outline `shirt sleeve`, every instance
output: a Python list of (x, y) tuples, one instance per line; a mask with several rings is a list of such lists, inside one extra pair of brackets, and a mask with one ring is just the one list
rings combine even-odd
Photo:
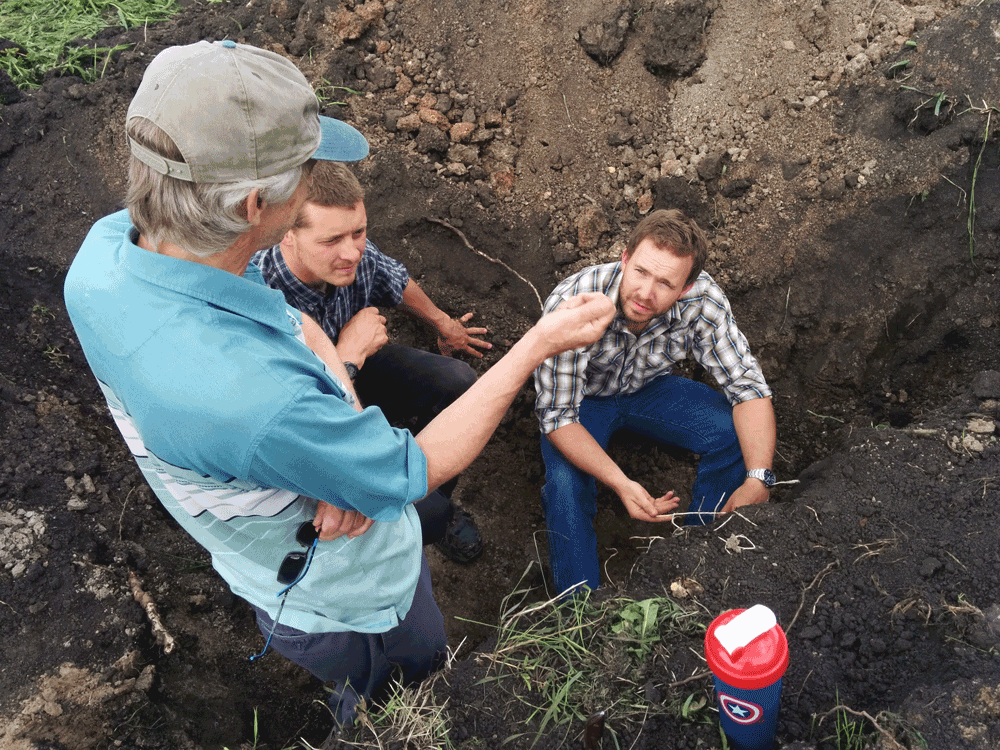
[(399, 518), (404, 506), (427, 495), (427, 466), (425, 456), (409, 431), (391, 427), (379, 409), (370, 407), (359, 413), (337, 396), (311, 388), (299, 396), (275, 417), (255, 451), (250, 472), (262, 484), (287, 489), (347, 509), (354, 509), (375, 521), (393, 521)]
[(403, 292), (409, 281), (409, 273), (403, 264), (381, 252), (372, 242), (368, 241), (366, 247), (365, 255), (370, 257), (373, 267), (369, 300), (369, 305), (394, 307), (398, 306), (402, 300)]
[(722, 388), (730, 404), (734, 405), (753, 399), (771, 396), (771, 390), (766, 382), (758, 362), (751, 353), (746, 338), (738, 328), (727, 298), (714, 283), (703, 297), (701, 310), (694, 327), (694, 339), (692, 343), (692, 357), (712, 375)]

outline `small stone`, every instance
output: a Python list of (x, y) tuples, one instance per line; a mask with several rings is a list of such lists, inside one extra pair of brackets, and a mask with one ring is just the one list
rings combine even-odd
[(396, 129), (403, 132), (414, 132), (420, 130), (421, 120), (419, 114), (414, 113), (400, 118), (396, 122)]
[(961, 447), (971, 452), (981, 453), (984, 449), (984, 444), (972, 435), (965, 435), (961, 441)]
[(475, 130), (475, 124), (471, 122), (463, 122), (452, 125), (449, 131), (450, 139), (455, 143), (463, 143), (468, 142)]
[(483, 119), (483, 126), (487, 128), (498, 128), (502, 123), (502, 116), (499, 110), (495, 109), (491, 109), (484, 114)]
[(67, 503), (67, 509), (71, 511), (84, 511), (89, 507), (88, 503), (77, 495), (73, 495)]
[(135, 690), (145, 693), (149, 691), (152, 687), (155, 676), (155, 666), (151, 664), (145, 667), (140, 675), (136, 680), (135, 685)]
[(450, 128), (450, 123), (445, 115), (433, 109), (422, 107), (418, 110), (419, 119), (423, 122), (433, 125), (443, 131), (447, 132)]
[(995, 423), (993, 420), (980, 418), (971, 418), (967, 424), (967, 428), (970, 432), (978, 434), (992, 435), (995, 431)]

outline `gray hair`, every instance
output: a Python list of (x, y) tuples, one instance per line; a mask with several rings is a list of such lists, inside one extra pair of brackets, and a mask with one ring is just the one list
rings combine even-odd
[[(302, 178), (302, 165), (268, 178), (227, 183), (193, 183), (160, 174), (135, 157), (130, 155), (128, 186), (126, 204), (132, 223), (155, 248), (165, 241), (174, 244), (199, 257), (208, 257), (224, 251), (252, 227), (245, 214), (245, 200), (254, 189), (258, 189), (261, 199), (271, 204), (281, 204), (290, 200)], [(150, 121), (143, 118), (133, 118), (127, 128), (128, 136), (167, 159), (183, 162), (183, 157), (170, 137)]]

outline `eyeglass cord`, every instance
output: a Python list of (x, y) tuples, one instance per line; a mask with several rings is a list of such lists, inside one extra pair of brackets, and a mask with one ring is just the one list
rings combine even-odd
[(308, 553), (303, 569), (295, 579), (277, 594), (281, 601), (277, 612), (273, 620), (264, 646), (261, 652), (249, 657), (249, 661), (252, 662), (264, 656), (267, 652), (286, 601), (288, 593), (294, 586), (302, 580), (308, 571), (318, 543), (318, 538), (313, 540)]

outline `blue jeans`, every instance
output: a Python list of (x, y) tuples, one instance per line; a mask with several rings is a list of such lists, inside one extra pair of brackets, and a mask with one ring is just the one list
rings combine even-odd
[[(687, 524), (701, 524), (711, 521), (714, 514), (745, 480), (745, 466), (732, 418), (732, 409), (724, 396), (706, 385), (678, 376), (666, 375), (653, 380), (635, 393), (603, 397), (584, 397), (579, 410), (580, 422), (605, 450), (615, 431), (628, 429), (662, 443), (687, 449), (700, 456), (689, 511), (699, 515), (685, 517)], [(600, 570), (594, 521), (596, 514), (596, 481), (592, 476), (575, 467), (542, 435), (541, 450), (546, 469), (545, 484), (541, 492), (547, 525), (550, 563), (557, 592), (561, 593), (582, 582), (594, 590), (600, 585)], [(668, 488), (645, 487), (654, 497), (664, 494)]]
[[(414, 433), (418, 432), (467, 390), (478, 379), (475, 372), (465, 361), (398, 344), (387, 344), (366, 359), (354, 382), (359, 397), (365, 406), (378, 406), (390, 423), (402, 423), (408, 425)], [(454, 510), (450, 497), (457, 482), (457, 476), (414, 504), (421, 521), (424, 546), (436, 542), (443, 538)]]

